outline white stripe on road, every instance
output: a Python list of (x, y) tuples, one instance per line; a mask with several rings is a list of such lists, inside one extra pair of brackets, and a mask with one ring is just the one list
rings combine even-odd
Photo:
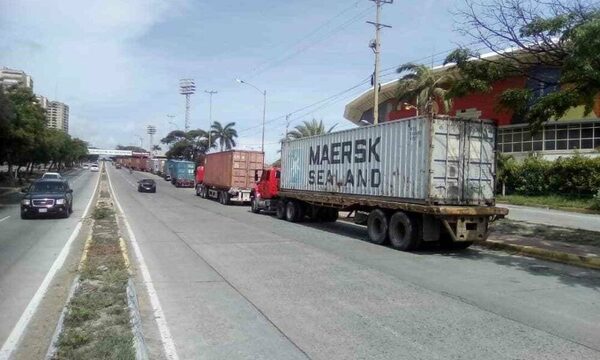
[(179, 359), (174, 342), (171, 334), (164, 314), (156, 291), (153, 285), (152, 279), (142, 253), (132, 229), (118, 200), (107, 170), (107, 175), (110, 188), (113, 195), (114, 202), (121, 214), (125, 226), (141, 272), (151, 304), (153, 312), (159, 331), (164, 351), (167, 359), (174, 360), (178, 360)]
[(97, 183), (83, 214), (72, 233), (46, 275), (38, 289), (32, 298), (0, 350), (0, 360), (8, 360), (16, 349), (18, 344), (30, 321), (46, 293), (51, 282), (58, 271), (63, 265), (70, 250), (71, 245), (78, 235), (84, 220), (88, 213), (100, 182), (100, 176), (98, 176)]
[(11, 217), (9, 216), (7, 216), (5, 217), (1, 219), (0, 218), (0, 222), (1, 222), (8, 219), (9, 218)]

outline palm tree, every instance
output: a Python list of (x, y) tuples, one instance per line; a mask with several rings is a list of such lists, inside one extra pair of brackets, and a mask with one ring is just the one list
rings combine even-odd
[(297, 139), (311, 136), (327, 134), (331, 132), (338, 125), (336, 124), (334, 125), (327, 130), (325, 130), (325, 126), (322, 120), (317, 120), (313, 118), (311, 121), (305, 121), (300, 125), (295, 126), (293, 130), (287, 132), (286, 136), (286, 140)]
[(214, 142), (218, 142), (220, 146), (220, 150), (223, 151), (224, 146), (228, 151), (237, 145), (235, 140), (238, 136), (237, 132), (234, 128), (236, 122), (231, 122), (227, 124), (223, 127), (221, 123), (216, 120), (211, 126), (211, 137)]
[(400, 86), (398, 92), (398, 99), (402, 102), (416, 102), (416, 106), (420, 113), (427, 113), (432, 114), (438, 112), (437, 107), (438, 103), (443, 104), (445, 114), (452, 108), (452, 100), (447, 98), (448, 89), (455, 80), (455, 76), (446, 72), (442, 73), (437, 73), (427, 66), (419, 64), (408, 63), (400, 66), (397, 70), (398, 74), (406, 73), (400, 80)]

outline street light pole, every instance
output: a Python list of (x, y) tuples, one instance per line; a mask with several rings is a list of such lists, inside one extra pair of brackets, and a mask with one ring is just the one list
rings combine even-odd
[(150, 157), (152, 160), (153, 156), (153, 135), (156, 134), (157, 130), (156, 127), (152, 125), (148, 125), (147, 128), (147, 133), (149, 134), (150, 140), (149, 149), (150, 153)]
[(190, 124), (190, 96), (195, 93), (196, 88), (195, 83), (193, 79), (180, 79), (180, 94), (185, 95), (186, 100), (185, 123), (184, 127), (186, 132), (190, 131), (189, 130)]
[(218, 92), (219, 91), (211, 90), (205, 90), (205, 93), (209, 94), (209, 118), (208, 137), (207, 153), (211, 146), (211, 138), (212, 118), (212, 98), (213, 94), (217, 94)]
[(252, 84), (240, 79), (236, 79), (237, 82), (243, 84), (247, 85), (255, 89), (263, 95), (263, 108), (262, 129), (262, 133), (261, 150), (264, 154), (264, 143), (265, 132), (266, 110), (266, 104), (267, 92), (265, 88), (265, 90), (261, 90), (256, 86)]

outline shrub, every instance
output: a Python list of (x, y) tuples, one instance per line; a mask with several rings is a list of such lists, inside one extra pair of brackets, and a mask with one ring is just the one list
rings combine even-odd
[(593, 195), (593, 200), (591, 205), (591, 209), (596, 210), (600, 210), (600, 187), (594, 196)]

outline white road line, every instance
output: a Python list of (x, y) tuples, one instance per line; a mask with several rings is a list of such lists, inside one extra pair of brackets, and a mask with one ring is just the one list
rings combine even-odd
[(1, 222), (8, 219), (9, 218), (11, 217), (9, 216), (7, 216), (5, 217), (1, 219), (0, 218), (0, 222)]
[(107, 170), (107, 176), (110, 188), (113, 195), (114, 202), (121, 214), (124, 223), (142, 275), (151, 304), (153, 310), (153, 314), (157, 324), (161, 338), (162, 345), (167, 359), (175, 360), (179, 359), (174, 342), (158, 297), (157, 293), (155, 289), (147, 266), (142, 253), (132, 229), (118, 200)]
[(58, 271), (63, 265), (70, 250), (71, 245), (77, 237), (82, 226), (82, 222), (88, 213), (100, 182), (100, 176), (98, 176), (97, 183), (83, 214), (72, 233), (46, 275), (38, 289), (32, 298), (0, 350), (0, 360), (8, 360), (16, 349), (21, 338), (38, 307), (45, 295), (51, 282)]

